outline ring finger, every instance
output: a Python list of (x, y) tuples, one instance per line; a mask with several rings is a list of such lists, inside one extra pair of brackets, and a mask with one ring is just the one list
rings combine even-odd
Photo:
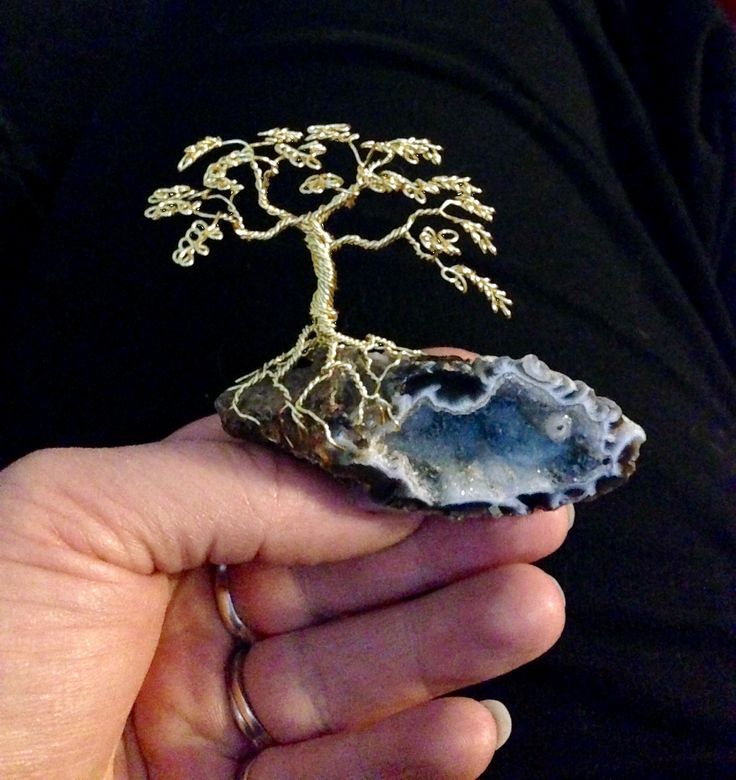
[(498, 734), (494, 718), (481, 704), (468, 699), (444, 698), (413, 708), (359, 731), (330, 735), (305, 742), (268, 749), (254, 758), (248, 766), (247, 780), (276, 780), (282, 778), (318, 778), (322, 780), (342, 780), (350, 778), (441, 778), (458, 780), (478, 777), (487, 766), (495, 750)]

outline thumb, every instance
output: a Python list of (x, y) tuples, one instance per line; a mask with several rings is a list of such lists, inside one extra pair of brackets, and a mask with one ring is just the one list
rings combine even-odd
[(367, 508), (361, 492), (350, 491), (314, 467), (262, 447), (234, 441), (220, 430), (214, 417), (197, 422), (159, 443), (108, 449), (59, 449), (40, 451), (18, 461), (0, 474), (0, 500), (4, 506), (4, 529), (23, 538), (30, 527), (36, 536), (45, 535), (75, 550), (143, 575), (156, 571), (173, 574), (207, 563), (236, 563), (259, 559), (281, 564), (323, 562), (349, 558), (389, 546), (414, 531), (423, 517)]

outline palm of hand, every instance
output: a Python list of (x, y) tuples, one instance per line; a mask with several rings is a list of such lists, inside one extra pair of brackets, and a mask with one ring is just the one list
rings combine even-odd
[(298, 464), (226, 443), (211, 419), (189, 427), (163, 443), (119, 450), (56, 452), (34, 456), (6, 472), (1, 497), (6, 517), (2, 550), (6, 598), (0, 607), (7, 630), (0, 651), (3, 667), (2, 721), (11, 725), (0, 738), (0, 763), (5, 777), (231, 778), (246, 743), (233, 724), (225, 694), (224, 667), (233, 643), (219, 620), (212, 595), (210, 563), (252, 561), (232, 569), (236, 608), (264, 639), (251, 650), (244, 667), (244, 686), (253, 707), (277, 743), (254, 762), (250, 778), (293, 777), (407, 776), (472, 777), (482, 772), (495, 747), (495, 724), (486, 709), (468, 699), (433, 699), (440, 694), (501, 674), (547, 650), (562, 630), (563, 602), (553, 580), (528, 563), (550, 553), (564, 538), (568, 525), (565, 511), (494, 521), (467, 521), (461, 530), (439, 518), (421, 523), (422, 517), (386, 515), (357, 506), (341, 489)]

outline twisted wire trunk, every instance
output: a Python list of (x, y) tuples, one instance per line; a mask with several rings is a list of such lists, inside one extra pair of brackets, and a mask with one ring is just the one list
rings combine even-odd
[(336, 288), (336, 269), (332, 254), (334, 239), (317, 220), (306, 220), (299, 226), (305, 235), (305, 243), (310, 252), (317, 281), (317, 286), (310, 305), (310, 313), (318, 338), (326, 338), (329, 342), (333, 339), (336, 332), (337, 311), (334, 306), (334, 295)]

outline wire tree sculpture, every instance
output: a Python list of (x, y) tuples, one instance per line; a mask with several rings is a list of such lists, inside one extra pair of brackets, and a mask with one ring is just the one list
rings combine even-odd
[[(379, 395), (382, 379), (399, 358), (419, 354), (373, 334), (359, 340), (337, 330), (338, 314), (334, 305), (337, 275), (334, 255), (344, 246), (353, 246), (375, 251), (406, 240), (418, 257), (438, 267), (441, 277), (463, 293), (473, 286), (487, 298), (493, 311), (510, 317), (511, 300), (497, 285), (464, 264), (443, 262), (442, 258), (462, 255), (458, 242), (462, 231), (484, 253), (496, 254), (490, 233), (483, 223), (491, 223), (495, 211), (476, 198), (482, 191), (466, 177), (447, 175), (411, 179), (388, 167), (396, 160), (415, 165), (423, 161), (439, 166), (442, 148), (426, 139), (402, 138), (385, 141), (361, 141), (346, 123), (308, 126), (306, 134), (280, 127), (259, 133), (255, 142), (209, 136), (187, 148), (177, 167), (181, 172), (212, 150), (233, 147), (206, 167), (202, 190), (183, 185), (157, 189), (150, 197), (145, 215), (153, 220), (178, 214), (195, 217), (173, 254), (175, 263), (190, 267), (197, 256), (209, 255), (209, 241), (223, 239), (223, 224), (229, 224), (236, 236), (247, 241), (268, 240), (291, 228), (301, 231), (311, 256), (317, 283), (310, 305), (310, 321), (299, 334), (293, 347), (235, 383), (232, 409), (245, 418), (258, 422), (237, 407), (241, 392), (266, 379), (283, 394), (284, 405), (301, 428), (306, 416), (323, 425), (329, 439), (331, 434), (322, 420), (309, 408), (309, 396), (320, 383), (331, 381), (338, 375), (353, 383), (360, 399), (354, 420), (360, 424), (367, 404), (376, 404), (391, 418), (390, 405)], [(420, 205), (400, 225), (379, 239), (368, 239), (356, 234), (333, 236), (325, 225), (337, 211), (353, 206), (365, 191), (400, 194)], [(284, 165), (314, 171), (303, 180), (298, 190), (305, 196), (335, 192), (325, 203), (298, 215), (270, 201), (269, 187)], [(244, 187), (229, 171), (242, 165), (251, 169), (259, 207), (274, 219), (274, 224), (264, 231), (247, 227), (235, 201)], [(338, 174), (322, 169), (328, 143), (342, 145), (349, 149), (356, 163), (355, 178), (350, 184)], [(287, 372), (303, 357), (322, 360), (321, 368), (296, 398), (282, 381)], [(450, 226), (437, 230), (428, 224), (418, 226), (426, 219), (446, 221)], [(375, 368), (376, 355), (385, 356), (380, 369)], [(424, 205), (444, 197), (438, 206)]]

